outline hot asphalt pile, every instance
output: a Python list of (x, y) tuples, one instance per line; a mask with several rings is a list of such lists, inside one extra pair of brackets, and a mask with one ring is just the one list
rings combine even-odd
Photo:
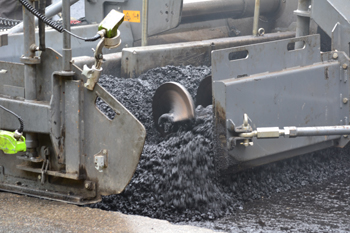
[[(267, 198), (276, 193), (288, 191), (320, 182), (333, 176), (343, 174), (349, 170), (350, 162), (349, 149), (342, 150), (334, 149), (325, 150), (253, 169), (236, 174), (227, 179), (221, 181), (216, 177), (213, 160), (213, 114), (211, 105), (205, 108), (199, 105), (196, 109), (196, 119), (181, 125), (171, 134), (164, 138), (155, 130), (152, 114), (152, 98), (157, 88), (162, 84), (169, 81), (178, 82), (185, 86), (194, 99), (200, 81), (210, 74), (210, 69), (204, 66), (198, 67), (186, 66), (180, 67), (168, 66), (166, 67), (152, 69), (135, 79), (126, 79), (109, 76), (102, 76), (99, 82), (105, 88), (139, 119), (142, 124), (146, 127), (147, 135), (145, 146), (137, 169), (130, 183), (122, 193), (118, 195), (105, 196), (100, 203), (91, 205), (91, 207), (107, 210), (119, 211), (123, 213), (140, 215), (169, 220), (173, 222), (210, 220), (233, 213), (246, 202), (257, 199)], [(98, 106), (108, 117), (114, 118), (113, 111), (99, 99)]]

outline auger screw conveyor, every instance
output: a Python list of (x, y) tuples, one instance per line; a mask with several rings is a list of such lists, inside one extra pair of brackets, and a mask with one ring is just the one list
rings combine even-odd
[[(222, 175), (333, 146), (345, 146), (349, 141), (349, 82), (350, 2), (339, 0), (205, 0), (154, 0), (150, 1), (134, 0), (85, 0), (86, 20), (89, 24), (70, 27), (70, 5), (77, 0), (62, 1), (62, 6), (46, 9), (47, 17), (43, 16), (44, 9), (35, 9), (33, 0), (19, 0), (23, 5), (23, 23), (0, 34), (0, 105), (22, 117), (25, 127), (22, 143), (26, 146), (12, 155), (0, 150), (0, 189), (13, 192), (68, 202), (82, 204), (99, 201), (102, 195), (117, 194), (123, 191), (135, 172), (144, 145), (146, 134), (144, 126), (115, 98), (98, 84), (100, 74), (129, 78), (135, 78), (150, 69), (170, 65), (210, 66), (212, 73), (199, 86), (195, 102), (184, 86), (174, 82), (162, 84), (155, 94), (153, 101), (154, 124), (163, 136), (169, 133), (166, 127), (177, 121), (183, 121), (194, 117), (196, 105), (213, 105), (215, 154), (215, 166)], [(0, 111), (0, 129), (12, 133), (18, 128), (17, 118), (7, 116), (7, 112)], [(96, 100), (103, 100), (115, 113), (115, 118), (111, 120), (96, 107)], [(63, 26), (49, 20), (58, 8), (62, 8)], [(34, 15), (54, 29), (42, 26), (36, 32)], [(22, 26), (24, 33), (12, 33), (21, 31)], [(91, 48), (95, 48), (92, 57)]]

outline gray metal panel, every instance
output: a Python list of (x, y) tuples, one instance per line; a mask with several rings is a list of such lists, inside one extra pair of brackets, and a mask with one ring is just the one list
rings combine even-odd
[[(182, 17), (181, 22), (190, 22), (210, 20), (214, 19), (223, 18), (231, 18), (250, 17), (254, 15), (255, 0), (244, 0), (246, 1), (238, 0), (204, 0), (200, 1), (196, 0), (184, 0), (183, 5)], [(262, 0), (260, 4), (260, 14), (263, 15), (274, 13), (279, 9), (281, 2), (280, 0)]]
[[(148, 24), (148, 35), (152, 35), (160, 33), (171, 29), (176, 27), (180, 22), (181, 18), (182, 0), (153, 0), (149, 1)], [(142, 19), (142, 0), (122, 1), (124, 0), (100, 0), (98, 1), (88, 1), (85, 3), (86, 17), (89, 22), (93, 22), (97, 23), (101, 22), (104, 17), (113, 9), (122, 12), (125, 10), (136, 11), (140, 11), (140, 22)], [(139, 23), (132, 23), (131, 27), (135, 41), (141, 38), (141, 22)]]
[[(145, 129), (141, 123), (121, 104), (109, 93), (97, 84), (92, 92), (84, 88), (84, 93), (85, 97), (84, 104), (84, 110), (85, 134), (84, 147), (86, 156), (85, 159), (85, 166), (88, 179), (98, 182), (100, 192), (104, 195), (118, 193), (122, 191), (129, 182), (136, 169), (143, 147), (146, 135)], [(108, 167), (101, 173), (96, 170), (94, 164), (94, 155), (105, 148), (108, 152)], [(97, 109), (95, 102), (98, 96), (102, 98), (117, 114), (113, 120), (109, 120), (106, 116)]]
[(18, 89), (16, 90), (20, 90), (17, 88), (24, 88), (24, 65), (19, 63), (9, 63), (0, 61), (0, 70), (3, 70), (1, 69), (8, 71), (5, 73), (1, 73), (0, 76), (0, 94), (7, 95), (13, 97), (25, 97), (18, 92), (14, 93), (8, 90), (6, 86), (11, 86)]
[[(319, 51), (320, 45), (320, 38), (318, 34), (313, 36), (309, 36), (291, 39), (281, 40), (276, 43), (263, 43), (251, 46), (245, 46), (222, 50), (217, 50), (212, 52), (212, 65), (213, 81), (248, 76), (254, 74), (269, 72), (270, 73), (293, 67), (301, 66), (299, 64), (310, 65), (320, 61), (320, 55)], [(298, 41), (305, 41), (305, 49), (288, 51), (288, 44), (297, 42)], [(248, 53), (247, 57), (242, 59), (234, 60), (229, 59), (230, 54), (234, 54), (243, 51), (247, 51)]]
[(350, 2), (342, 0), (312, 0), (311, 15), (312, 19), (314, 19), (317, 24), (330, 36), (332, 35), (332, 30), (336, 23), (340, 23), (344, 25), (346, 24), (350, 24)]
[(287, 38), (294, 36), (294, 33), (271, 33), (261, 37), (248, 36), (217, 39), (183, 43), (142, 47), (127, 48), (122, 50), (122, 77), (136, 77), (152, 68), (169, 65), (210, 65), (211, 53), (212, 50), (220, 49), (230, 47), (250, 44)]
[(339, 13), (350, 25), (350, 2), (342, 0), (328, 0), (328, 1)]
[[(50, 133), (50, 109), (49, 105), (42, 102), (28, 101), (23, 101), (4, 98), (0, 98), (0, 105), (1, 105), (10, 110), (21, 116), (24, 122), (24, 127), (25, 132), (44, 133)], [(19, 123), (17, 119), (13, 116), (7, 113), (1, 114), (2, 118), (0, 120), (0, 129), (14, 130), (19, 128)]]
[(8, 85), (5, 85), (1, 86), (3, 89), (3, 94), (7, 96), (9, 96), (15, 98), (24, 98), (24, 89), (25, 88), (16, 86)]
[[(333, 47), (332, 50), (336, 49), (339, 51), (345, 51), (349, 56), (350, 28), (350, 1), (338, 0), (312, 0), (311, 14), (311, 18), (333, 39), (332, 43), (337, 42), (335, 47), (333, 43)], [(342, 35), (336, 35), (337, 38), (334, 38), (335, 36), (333, 31), (338, 23), (337, 29), (336, 33), (340, 33)]]
[(80, 101), (80, 87), (84, 86), (80, 80), (78, 81), (73, 80), (65, 82), (65, 96), (70, 97), (65, 99), (65, 125), (66, 129), (65, 138), (65, 150), (66, 172), (71, 173), (78, 174), (80, 165), (81, 145), (82, 142), (80, 132), (80, 121), (81, 117), (80, 108), (81, 110)]
[[(261, 75), (254, 77), (227, 80), (221, 82), (225, 85), (226, 99), (226, 115), (227, 119), (232, 119), (236, 125), (241, 125), (243, 113), (247, 113), (253, 123), (252, 128), (260, 127), (309, 126), (338, 125), (348, 114), (341, 114), (339, 90), (340, 85), (339, 78), (339, 65), (336, 61), (335, 63), (312, 66), (307, 67), (303, 69), (297, 69), (265, 75)], [(309, 145), (336, 138), (337, 137), (311, 137), (307, 139), (302, 138), (290, 139), (268, 139), (254, 140), (254, 146), (246, 148), (242, 146), (238, 146), (233, 150), (233, 154), (236, 159), (240, 161), (246, 161), (288, 150), (295, 148), (305, 147)], [(329, 69), (330, 76), (328, 80), (324, 79), (325, 68)], [(347, 90), (344, 96), (350, 95)]]
[[(324, 62), (321, 61), (318, 36), (310, 36), (301, 38), (307, 43), (303, 50), (287, 51), (287, 43), (298, 41), (296, 39), (284, 40), (253, 45), (230, 49), (214, 51), (212, 54), (213, 92), (215, 103), (216, 121), (215, 126), (218, 133), (222, 132), (224, 136), (221, 146), (226, 148), (226, 141), (231, 136), (225, 129), (221, 129), (225, 123), (225, 119), (231, 119), (237, 127), (243, 123), (243, 114), (248, 113), (253, 129), (257, 127), (311, 126), (340, 125), (348, 123), (349, 111), (349, 103), (342, 103), (343, 97), (349, 97), (349, 84), (347, 80), (350, 76), (342, 67), (343, 63), (350, 63), (342, 52), (338, 59), (328, 61), (326, 56), (323, 56)], [(238, 145), (232, 150), (226, 152), (239, 162), (256, 165), (262, 162), (278, 160), (277, 156), (284, 157), (286, 152), (290, 156), (300, 154), (309, 150), (314, 145), (340, 138), (340, 136), (328, 136), (324, 137), (313, 137), (288, 139), (284, 138), (274, 139), (253, 139), (254, 145), (249, 147)], [(249, 58), (240, 60), (230, 61), (228, 55), (230, 53), (244, 50), (249, 50)], [(236, 78), (245, 73), (247, 77)], [(326, 54), (331, 58), (333, 54)]]

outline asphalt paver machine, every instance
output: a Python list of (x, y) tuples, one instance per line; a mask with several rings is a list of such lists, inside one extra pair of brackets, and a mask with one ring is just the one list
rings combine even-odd
[[(80, 204), (98, 201), (102, 195), (120, 193), (129, 182), (136, 168), (146, 137), (145, 128), (127, 109), (97, 83), (101, 73), (130, 78), (136, 77), (151, 68), (168, 65), (207, 65), (212, 67), (212, 76), (205, 80), (198, 90), (198, 100), (204, 99), (213, 106), (216, 153), (216, 167), (225, 174), (333, 146), (345, 146), (349, 141), (349, 102), (350, 2), (338, 0), (253, 0), (238, 1), (218, 0), (151, 0), (86, 0), (85, 7), (87, 24), (70, 28), (69, 4), (77, 1), (62, 1), (63, 26), (57, 26), (33, 8), (33, 1), (21, 0), (24, 14), (23, 21), (15, 27), (0, 34), (0, 106), (9, 111), (0, 111), (1, 146), (0, 159), (0, 189), (8, 191)], [(174, 83), (162, 86), (155, 101), (155, 106), (162, 99), (168, 110), (162, 111), (159, 105), (155, 121), (155, 126), (166, 113), (174, 121), (192, 118), (194, 105), (184, 87)], [(96, 106), (96, 98), (100, 98), (115, 111), (116, 117), (111, 121)], [(59, 31), (42, 28), (39, 32), (35, 30), (34, 14), (47, 24)], [(331, 49), (321, 52), (321, 37), (316, 31), (321, 31), (324, 38), (330, 38)], [(24, 123), (18, 129), (18, 119)], [(47, 18), (53, 12), (47, 9)], [(96, 48), (91, 56), (91, 47)]]

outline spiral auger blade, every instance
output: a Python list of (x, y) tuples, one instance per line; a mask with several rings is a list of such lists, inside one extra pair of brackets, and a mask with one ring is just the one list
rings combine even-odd
[(173, 123), (188, 120), (194, 118), (195, 114), (195, 107), (194, 102), (191, 96), (185, 87), (178, 83), (174, 82), (168, 82), (161, 85), (156, 91), (153, 98), (152, 108), (153, 112), (153, 117), (155, 125), (157, 129), (162, 135), (166, 135), (168, 132), (164, 128), (162, 124), (165, 121), (171, 122)]

